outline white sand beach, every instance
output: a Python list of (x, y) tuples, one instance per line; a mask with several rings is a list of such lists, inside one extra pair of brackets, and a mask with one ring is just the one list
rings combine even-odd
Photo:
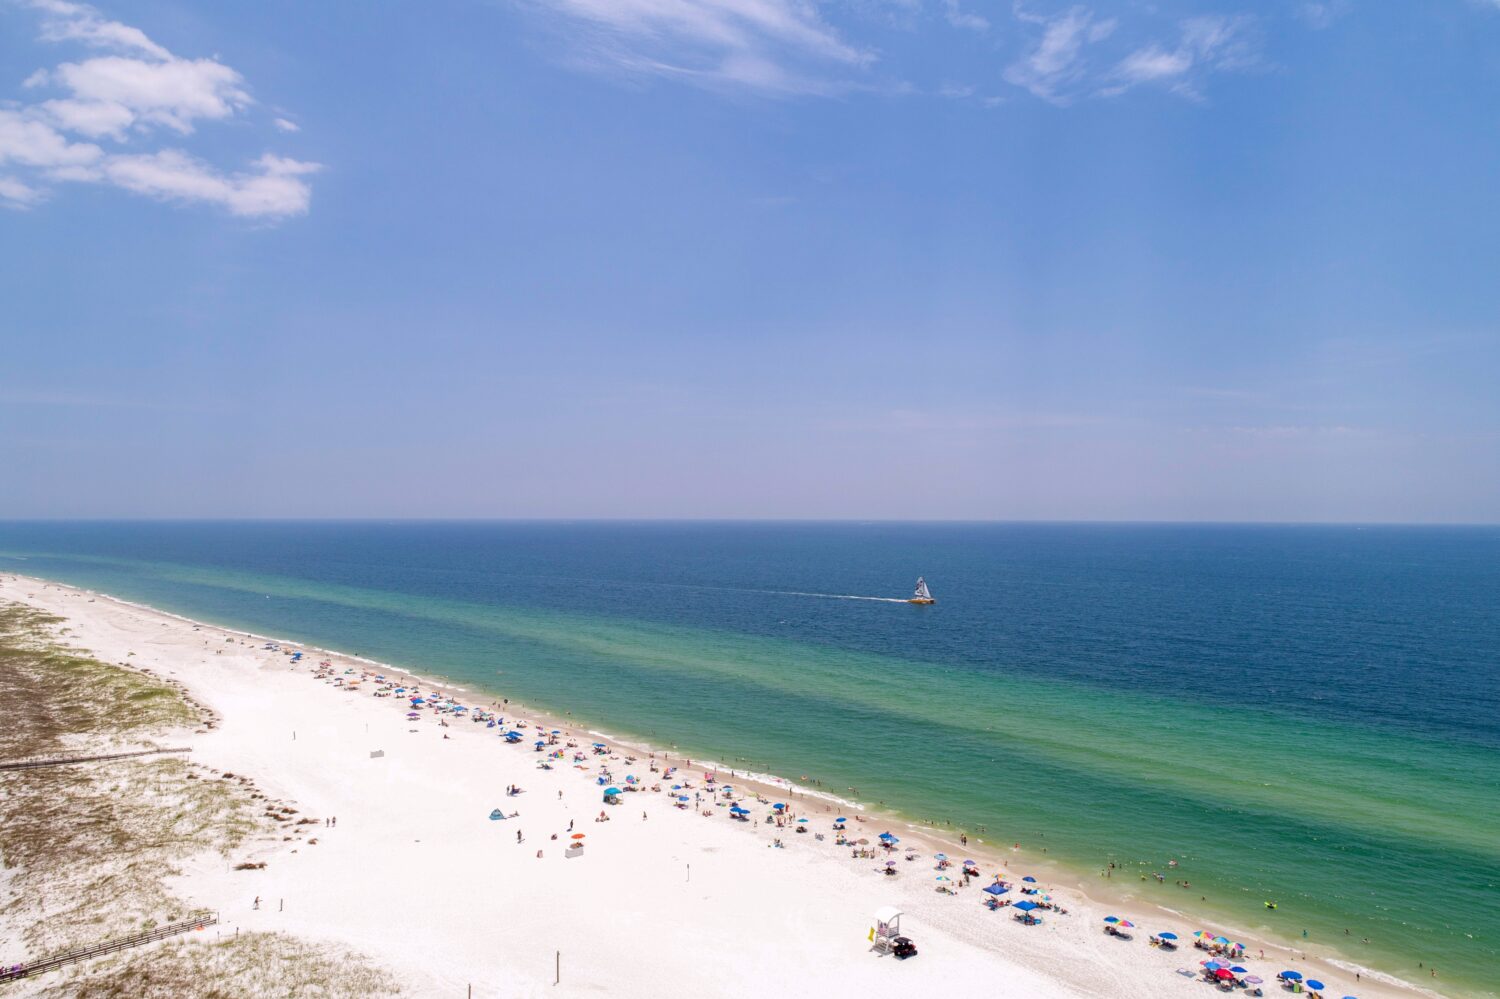
[[(1191, 933), (1208, 928), (1145, 906), (1110, 908), (1050, 873), (1043, 888), (1068, 913), (1046, 912), (1040, 926), (1022, 926), (1009, 907), (989, 912), (981, 889), (1001, 869), (1011, 881), (1034, 871), (1007, 854), (955, 847), (877, 817), (849, 823), (851, 834), (871, 839), (887, 828), (901, 837), (896, 877), (877, 874), (885, 859), (856, 859), (834, 840), (832, 802), (765, 789), (809, 821), (806, 835), (770, 824), (750, 785), (720, 772), (720, 782), (734, 784), (754, 821), (730, 821), (725, 796), (707, 794), (702, 767), (671, 759), (680, 772), (663, 781), (644, 752), (616, 745), (594, 756), (586, 730), (509, 705), (496, 728), (423, 710), (413, 721), (402, 697), (376, 697), (373, 681), (342, 689), (361, 672), (400, 676), (400, 671), (309, 650), (300, 662), (252, 638), (45, 581), (0, 576), (0, 597), (67, 618), (66, 645), (179, 681), (220, 719), (213, 731), (183, 736), (195, 764), (253, 778), (259, 787), (318, 820), (307, 839), (255, 845), (233, 859), (266, 862), (264, 870), (236, 871), (218, 855), (193, 862), (173, 889), (221, 917), (209, 934), (273, 929), (350, 948), (392, 971), (411, 995), (473, 997), (811, 995), (988, 997), (1209, 996)], [(1265, 994), (1279, 993), (1276, 972), (1291, 966), (1330, 983), (1329, 996), (1412, 996), (1418, 992), (1317, 960), (1292, 961), (1288, 952), (1239, 935), (1250, 947), (1241, 963), (1265, 980)], [(920, 951), (906, 962), (873, 953), (868, 939), (878, 907), (904, 909), (902, 928)], [(933, 853), (978, 859), (983, 877), (951, 895), (939, 892)], [(531, 744), (539, 725), (579, 745), (544, 771)], [(628, 772), (664, 789), (624, 793), (618, 807), (601, 802), (601, 765), (620, 783)], [(1111, 912), (1139, 924), (1131, 941), (1105, 935), (1103, 917)], [(667, 789), (685, 778), (704, 800), (679, 809)], [(1182, 938), (1175, 953), (1148, 945), (1148, 935), (1170, 928)], [(529, 722), (520, 745), (499, 738), (518, 717)], [(572, 831), (585, 834), (581, 855), (564, 855)], [(48, 985), (45, 975), (13, 987), (17, 996)], [(314, 676), (324, 660), (332, 663), (333, 679)], [(520, 815), (492, 822), (493, 808)], [(423, 693), (444, 689), (424, 680)]]

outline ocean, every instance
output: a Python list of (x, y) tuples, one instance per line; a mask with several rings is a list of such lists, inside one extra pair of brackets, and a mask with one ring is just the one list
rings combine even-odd
[[(827, 792), (1037, 854), (1093, 879), (1113, 861), (1110, 886), (1195, 915), (1174, 928), (1183, 934), (1217, 920), (1462, 995), (1496, 996), (1500, 970), (1500, 527), (799, 523), (151, 522), (147, 523), (0, 523), (0, 569), (48, 577), (224, 625), (352, 652), (572, 716), (597, 729), (744, 768), (815, 780)], [(902, 603), (920, 573), (939, 601), (929, 608)]]

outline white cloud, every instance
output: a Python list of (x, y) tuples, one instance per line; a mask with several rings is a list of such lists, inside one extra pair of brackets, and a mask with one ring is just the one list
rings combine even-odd
[(10, 176), (0, 175), (0, 205), (12, 207), (26, 207), (41, 199), (41, 192)]
[(1098, 19), (1087, 7), (1075, 6), (1053, 17), (1030, 14), (1019, 3), (1014, 10), (1019, 20), (1040, 29), (1040, 33), (1027, 53), (1007, 68), (1005, 75), (1007, 81), (1049, 101), (1065, 103), (1072, 99), (1074, 86), (1087, 78), (1088, 70), (1082, 52), (1085, 45), (1101, 41), (1113, 33), (1118, 23), (1113, 19)]
[[(157, 61), (118, 56), (102, 56), (79, 63), (63, 63), (31, 86), (50, 83), (70, 91), (73, 96), (62, 103), (70, 106), (74, 120), (122, 121), (144, 127), (160, 124), (185, 135), (192, 132), (195, 118), (223, 119), (250, 105), (250, 97), (242, 88), (242, 79), (236, 71), (212, 59), (185, 60), (171, 57)], [(117, 125), (107, 133), (97, 132), (92, 134), (119, 134), (124, 129)]]
[(312, 192), (303, 177), (318, 170), (320, 166), (266, 154), (256, 161), (254, 171), (227, 175), (179, 150), (170, 149), (148, 154), (123, 154), (109, 157), (102, 166), (103, 179), (128, 190), (165, 200), (217, 204), (238, 217), (281, 217), (306, 213)]
[(290, 133), (295, 133), (301, 131), (300, 126), (286, 118), (277, 117), (273, 120), (273, 124), (279, 131)]
[(170, 59), (170, 53), (152, 41), (140, 30), (117, 22), (104, 20), (97, 11), (87, 5), (63, 0), (31, 0), (30, 6), (45, 13), (40, 36), (47, 41), (79, 41), (95, 47), (134, 51), (159, 59)]
[(88, 143), (73, 143), (49, 124), (28, 117), (23, 111), (0, 109), (0, 164), (7, 163), (46, 170), (52, 168), (89, 165), (101, 158), (104, 152), (96, 145)]
[[(311, 194), (307, 178), (318, 166), (266, 153), (248, 171), (224, 172), (178, 148), (108, 150), (93, 142), (74, 141), (69, 135), (127, 145), (148, 138), (161, 127), (183, 136), (191, 135), (199, 122), (229, 119), (254, 104), (239, 73), (214, 58), (179, 58), (135, 27), (107, 19), (91, 6), (70, 0), (22, 0), (23, 4), (41, 14), (40, 38), (47, 42), (79, 44), (108, 52), (34, 72), (24, 82), (25, 89), (63, 91), (30, 104), (0, 107), (0, 162), (31, 169), (30, 177), (5, 176), (0, 188), (0, 201), (13, 204), (34, 204), (46, 192), (38, 183), (73, 182), (103, 183), (163, 200), (212, 203), (238, 216), (276, 218), (307, 212)], [(272, 124), (283, 132), (298, 130), (288, 119), (278, 117)]]
[(526, 5), (561, 16), (579, 59), (589, 66), (637, 74), (667, 76), (703, 83), (776, 93), (821, 93), (841, 88), (836, 75), (872, 62), (874, 54), (846, 43), (808, 0), (519, 0)]

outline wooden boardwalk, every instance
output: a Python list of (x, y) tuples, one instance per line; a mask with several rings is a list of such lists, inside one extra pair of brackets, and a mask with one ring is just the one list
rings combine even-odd
[(41, 768), (88, 762), (105, 761), (167, 753), (191, 753), (191, 747), (173, 748), (154, 749), (101, 755), (43, 759), (8, 762), (0, 762), (0, 771), (11, 771)]
[(13, 981), (48, 972), (82, 961), (134, 947), (182, 933), (205, 928), (218, 922), (217, 915), (206, 911), (193, 914), (190, 918), (135, 935), (118, 939), (90, 947), (78, 949), (28, 964), (0, 967), (0, 982)]

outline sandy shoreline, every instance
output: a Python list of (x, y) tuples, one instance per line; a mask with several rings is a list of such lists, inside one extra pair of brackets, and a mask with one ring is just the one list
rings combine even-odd
[[(315, 846), (269, 851), (266, 871), (233, 872), (212, 864), (188, 873), (177, 888), (186, 898), (222, 913), (224, 931), (274, 928), (355, 948), (403, 976), (413, 994), (499, 996), (584, 994), (655, 995), (669, 989), (704, 995), (745, 995), (770, 986), (866, 995), (1029, 996), (1210, 995), (1215, 989), (1179, 974), (1208, 956), (1187, 945), (1172, 954), (1146, 945), (1147, 934), (1171, 928), (1189, 945), (1198, 923), (1132, 896), (1129, 887), (1092, 883), (994, 844), (960, 846), (930, 827), (869, 813), (850, 833), (869, 837), (888, 828), (902, 838), (897, 877), (882, 877), (835, 842), (828, 820), (855, 807), (834, 795), (766, 776), (729, 778), (754, 814), (752, 824), (674, 807), (667, 793), (634, 792), (602, 822), (596, 756), (582, 772), (567, 761), (543, 772), (529, 743), (506, 745), (492, 728), (460, 720), (443, 727), (431, 713), (408, 723), (402, 700), (346, 692), (313, 677), (317, 661), (404, 678), (419, 674), (306, 644), (229, 630), (48, 581), (4, 575), (0, 597), (68, 618), (66, 643), (109, 661), (153, 669), (180, 681), (223, 720), (218, 730), (191, 738), (197, 763), (254, 776), (266, 788), (298, 801), (308, 814), (339, 817)], [(1287, 949), (1240, 935), (1250, 952), (1241, 962), (1275, 989), (1275, 973), (1288, 966), (1329, 983), (1329, 996), (1408, 997), (1423, 991), (1381, 981), (1346, 960), (1292, 960)], [(1069, 912), (1030, 928), (982, 907), (979, 886), (1000, 869), (1011, 879), (1036, 874)], [(876, 907), (899, 905), (922, 954), (904, 963), (871, 955), (866, 938)], [(639, 756), (637, 764), (611, 763), (618, 780), (631, 771), (651, 783), (646, 746), (593, 734), (573, 717), (550, 717), (512, 702), (503, 713)], [(986, 878), (952, 896), (937, 892), (932, 853), (977, 859)], [(766, 824), (753, 791), (789, 803), (823, 839)], [(1102, 933), (1107, 912), (1130, 919), (1141, 927), (1131, 942)], [(582, 857), (563, 857), (570, 822), (587, 836)], [(673, 754), (666, 760), (702, 790), (702, 768)], [(309, 652), (301, 664), (261, 647), (268, 641)], [(422, 676), (423, 691), (475, 693)], [(495, 807), (522, 813), (515, 820), (488, 821)], [(279, 903), (254, 911), (256, 894)], [(518, 798), (504, 796), (510, 783), (526, 789)], [(553, 985), (561, 952), (562, 983)]]

